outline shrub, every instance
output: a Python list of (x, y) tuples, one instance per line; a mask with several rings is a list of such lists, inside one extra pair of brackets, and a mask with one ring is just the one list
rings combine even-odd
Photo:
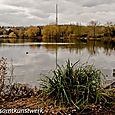
[(7, 63), (5, 58), (1, 58), (0, 61), (0, 95), (4, 87), (5, 83), (5, 79), (7, 75)]
[(2, 57), (0, 60), (0, 97), (2, 97), (6, 95), (9, 95), (11, 92), (11, 88), (13, 84), (14, 74), (14, 68), (12, 64), (13, 63), (9, 64), (7, 63), (7, 59)]
[[(64, 66), (62, 65), (61, 67), (58, 65), (57, 69), (53, 71), (53, 76), (45, 76), (45, 79), (42, 79), (42, 87), (46, 94), (47, 94), (48, 98), (50, 98), (54, 100), (58, 103), (59, 103), (70, 106), (74, 105), (78, 109), (83, 106), (89, 104), (93, 104), (91, 103), (97, 104), (101, 102), (105, 102), (106, 100), (105, 96), (106, 97), (107, 96), (105, 92), (104, 92), (102, 87), (101, 86), (101, 76), (103, 75), (100, 70), (96, 69), (93, 65), (84, 64), (80, 65), (80, 63), (78, 66), (78, 61), (74, 64), (72, 64), (68, 59), (66, 66)], [(75, 68), (76, 63), (77, 65)]]
[(14, 81), (14, 68), (12, 62), (10, 63), (12, 64), (8, 63), (7, 64), (7, 59), (2, 57), (0, 60), (0, 101), (6, 99), (4, 100), (8, 100), (13, 99), (11, 100), (19, 99), (25, 97), (31, 97), (33, 94), (34, 96), (37, 95), (39, 93), (37, 89), (38, 88), (30, 88), (29, 85), (26, 84), (14, 83), (13, 79)]

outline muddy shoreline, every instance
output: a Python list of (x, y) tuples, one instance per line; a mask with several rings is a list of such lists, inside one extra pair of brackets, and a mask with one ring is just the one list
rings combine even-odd
[[(115, 113), (115, 104), (111, 106), (105, 107), (98, 105), (89, 105), (84, 108), (80, 110), (78, 110), (73, 107), (66, 107), (59, 105), (55, 105), (55, 102), (51, 102), (51, 100), (46, 98), (42, 95), (41, 96), (41, 91), (39, 91), (39, 92), (36, 96), (35, 94), (30, 96), (31, 97), (23, 97), (23, 96), (19, 98), (15, 99), (17, 98), (7, 99), (9, 98), (5, 99), (1, 98), (0, 101), (0, 109), (28, 109), (32, 110), (33, 109), (37, 109), (41, 110), (41, 113), (37, 113), (35, 114), (46, 115), (83, 115), (81, 114), (86, 115), (111, 115), (109, 114), (114, 115)], [(20, 113), (21, 115), (23, 114), (21, 113)], [(14, 114), (16, 114), (15, 112)]]

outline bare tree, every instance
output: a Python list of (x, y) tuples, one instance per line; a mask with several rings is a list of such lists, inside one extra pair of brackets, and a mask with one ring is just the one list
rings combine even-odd
[(112, 30), (112, 22), (107, 22), (105, 26), (106, 33), (109, 38), (109, 40), (113, 39), (111, 38)]
[(96, 35), (96, 28), (99, 23), (96, 21), (92, 20), (89, 24), (93, 27), (93, 36), (95, 39)]

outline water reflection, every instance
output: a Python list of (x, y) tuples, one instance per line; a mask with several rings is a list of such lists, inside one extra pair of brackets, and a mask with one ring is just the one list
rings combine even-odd
[(40, 46), (41, 46), (47, 49), (47, 51), (55, 50), (54, 51), (56, 50), (56, 47), (58, 51), (58, 48), (64, 49), (68, 49), (69, 52), (76, 51), (76, 53), (80, 53), (83, 49), (87, 49), (87, 50), (90, 55), (94, 55), (99, 54), (99, 50), (102, 49), (104, 49), (104, 53), (107, 55), (111, 55), (111, 53), (113, 53), (115, 49), (115, 46), (113, 46), (110, 44), (103, 44), (102, 42), (98, 41), (91, 41), (87, 43), (80, 42), (72, 43), (52, 43), (54, 44), (50, 43), (43, 43), (28, 45), (32, 48), (40, 48)]
[(60, 65), (65, 64), (65, 63), (69, 58), (73, 63), (80, 59), (81, 63), (87, 61), (92, 64), (93, 62), (99, 68), (106, 74), (108, 74), (109, 77), (106, 79), (111, 80), (115, 79), (112, 77), (112, 71), (115, 67), (115, 47), (110, 45), (111, 44), (104, 44), (101, 42), (97, 42), (91, 41), (93, 42), (83, 43), (79, 42), (73, 43), (19, 43), (13, 44), (9, 43), (1, 44), (0, 47), (0, 57), (6, 57), (10, 60), (13, 59), (13, 63), (15, 67), (15, 71), (16, 79), (14, 79), (18, 82), (30, 83), (31, 84), (38, 85), (38, 81), (36, 81), (40, 78), (40, 74), (43, 73), (48, 73), (52, 68), (52, 70), (55, 69), (57, 63), (58, 64)]

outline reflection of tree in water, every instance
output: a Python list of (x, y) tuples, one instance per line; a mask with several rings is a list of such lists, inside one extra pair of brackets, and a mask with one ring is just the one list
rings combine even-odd
[(95, 55), (99, 54), (99, 50), (102, 48), (104, 49), (104, 53), (107, 55), (111, 55), (112, 51), (113, 51), (115, 50), (115, 46), (113, 46), (110, 44), (103, 44), (103, 42), (97, 41), (92, 41), (85, 43), (81, 42), (77, 42), (74, 44), (34, 44), (29, 46), (32, 48), (40, 48), (41, 46), (45, 48), (46, 50), (47, 48), (47, 52), (53, 51), (53, 52), (57, 51), (57, 53), (59, 49), (67, 49), (71, 54), (72, 52), (81, 53), (84, 49), (88, 49), (87, 50), (90, 55)]
[(46, 44), (42, 46), (45, 47), (47, 49), (49, 50), (47, 51), (52, 51), (50, 50), (55, 51), (56, 51), (56, 49), (57, 47), (57, 51), (59, 49), (68, 49), (70, 53), (71, 52), (77, 51), (76, 52), (76, 53), (80, 51), (83, 51), (81, 50), (85, 48), (84, 45), (82, 46), (79, 44), (56, 44), (58, 45), (54, 44)]
[(94, 55), (99, 54), (98, 48), (99, 50), (99, 44), (97, 45), (96, 41), (91, 41), (93, 42), (89, 42), (88, 46), (87, 44), (87, 49), (90, 54), (90, 55)]
[(103, 42), (97, 41), (90, 41), (92, 42), (88, 42), (86, 46), (85, 44), (85, 47), (91, 55), (94, 55), (99, 54), (99, 51), (102, 47), (104, 49), (104, 53), (107, 55), (111, 55), (114, 50), (115, 50), (115, 46), (114, 46), (111, 44), (103, 44)]
[(34, 44), (32, 45), (28, 45), (32, 48), (35, 49), (36, 48), (40, 48), (41, 44)]
[(111, 45), (113, 44), (106, 43), (105, 45), (104, 43), (104, 53), (107, 55), (111, 55), (111, 53), (115, 50), (115, 46)]

